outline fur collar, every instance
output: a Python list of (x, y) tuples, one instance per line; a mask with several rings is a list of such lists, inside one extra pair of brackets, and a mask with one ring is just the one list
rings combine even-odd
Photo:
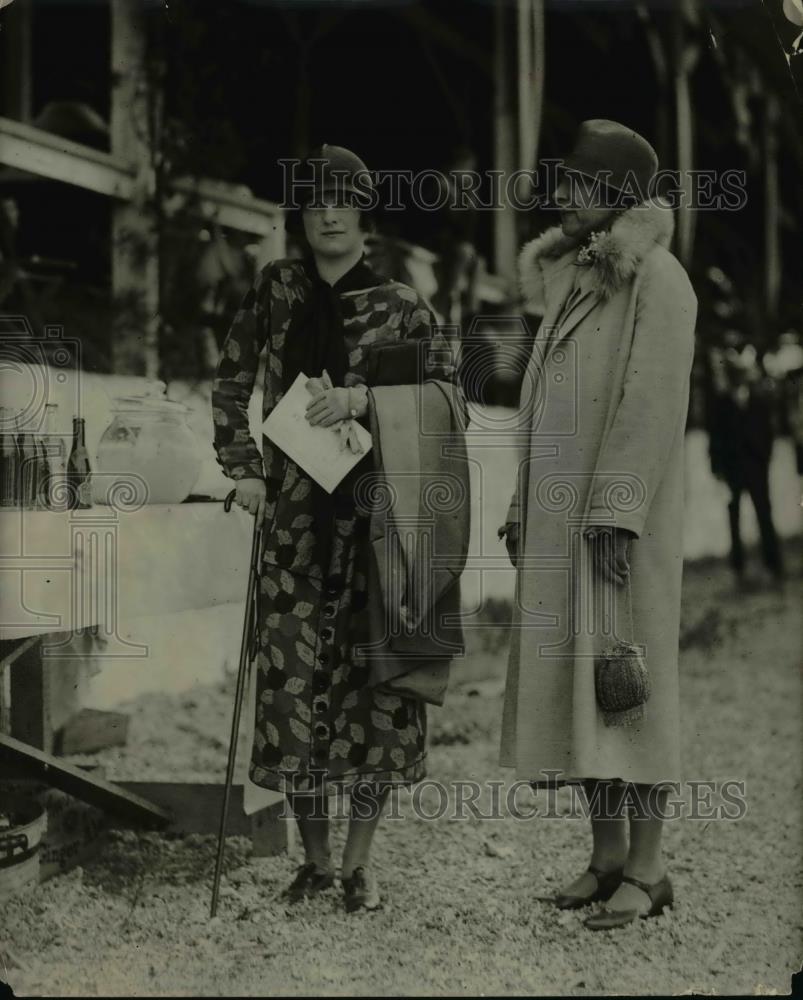
[[(665, 202), (653, 201), (628, 209), (617, 217), (608, 231), (602, 233), (597, 242), (596, 254), (590, 266), (592, 289), (604, 299), (609, 298), (635, 275), (639, 265), (646, 255), (655, 245), (668, 246), (674, 229), (673, 213)], [(563, 235), (560, 225), (547, 230), (522, 248), (518, 261), (520, 290), (528, 306), (538, 312), (542, 312), (545, 304), (545, 284), (551, 264), (577, 246), (574, 240)]]

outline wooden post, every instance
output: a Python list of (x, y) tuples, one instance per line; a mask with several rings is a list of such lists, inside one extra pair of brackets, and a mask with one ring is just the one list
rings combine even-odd
[(30, 649), (39, 643), (40, 639), (35, 636), (20, 639), (0, 640), (0, 733), (11, 734), (11, 726), (10, 700), (11, 694), (11, 669), (14, 662), (26, 654), (31, 655)]
[(680, 176), (680, 187), (683, 193), (683, 205), (677, 213), (677, 243), (678, 257), (686, 269), (690, 268), (692, 260), (696, 218), (696, 211), (692, 205), (693, 187), (691, 172), (694, 165), (694, 119), (690, 85), (690, 77), (699, 55), (699, 45), (687, 38), (687, 22), (696, 23), (696, 10), (693, 0), (680, 0), (674, 16), (673, 31), (673, 60), (676, 119), (677, 165)]
[(138, 0), (111, 0), (111, 67), (112, 71), (111, 124), (112, 153), (132, 164), (136, 173), (132, 199), (114, 206), (112, 228), (112, 282), (115, 310), (112, 350), (113, 368), (116, 373), (145, 375), (154, 378), (158, 376), (159, 280), (159, 245), (155, 206), (155, 173), (153, 168), (151, 125), (149, 111), (150, 98), (146, 66), (144, 7)]
[(516, 220), (514, 210), (507, 202), (506, 187), (508, 179), (515, 169), (515, 127), (509, 76), (507, 43), (508, 37), (506, 13), (507, 7), (506, 0), (496, 0), (495, 12), (494, 59), (494, 86), (495, 90), (494, 111), (494, 169), (502, 173), (499, 188), (501, 201), (494, 211), (494, 255), (496, 272), (506, 277), (513, 278), (517, 249)]
[(777, 126), (780, 113), (777, 95), (773, 93), (768, 93), (765, 101), (763, 129), (764, 163), (764, 188), (765, 296), (765, 306), (767, 319), (774, 320), (777, 316), (782, 271), (781, 260), (780, 215), (778, 168), (778, 145)]
[(518, 135), (519, 169), (532, 169), (533, 164), (530, 160), (531, 152), (534, 146), (533, 135), (533, 66), (532, 45), (533, 39), (531, 10), (532, 0), (517, 0), (518, 100), (517, 116), (518, 120)]
[(670, 161), (670, 123), (671, 99), (669, 67), (661, 35), (656, 26), (652, 13), (646, 4), (638, 3), (635, 9), (644, 29), (646, 41), (652, 60), (658, 92), (658, 96), (655, 111), (655, 147), (661, 168), (665, 167)]
[(545, 73), (544, 5), (543, 0), (517, 0), (518, 78), (518, 101), (519, 169), (535, 169), (537, 158), (542, 114)]
[(545, 27), (545, 9), (544, 0), (532, 0), (533, 62), (532, 89), (532, 123), (531, 146), (529, 150), (530, 166), (535, 169), (538, 160), (543, 111), (545, 80), (545, 64), (546, 50)]
[(51, 674), (41, 655), (41, 642), (38, 640), (24, 646), (10, 667), (10, 734), (16, 739), (45, 752), (53, 752), (53, 729), (50, 711), (51, 706), (50, 685)]
[(10, 672), (9, 684), (10, 704), (7, 708), (10, 735), (35, 748), (51, 754), (55, 749), (56, 733), (80, 708), (83, 664), (77, 660), (48, 657), (44, 652), (44, 647), (51, 642), (61, 643), (67, 635), (51, 633), (43, 637), (38, 635), (25, 640), (4, 660)]
[(32, 16), (33, 0), (16, 0), (3, 14), (2, 49), (2, 114), (17, 121), (30, 122), (32, 115)]

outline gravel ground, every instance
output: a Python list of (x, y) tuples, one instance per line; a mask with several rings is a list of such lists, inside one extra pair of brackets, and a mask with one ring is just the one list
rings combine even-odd
[[(665, 845), (678, 899), (673, 912), (615, 933), (588, 933), (577, 914), (560, 913), (539, 899), (585, 865), (590, 839), (584, 821), (565, 816), (571, 803), (563, 791), (550, 803), (557, 818), (546, 820), (486, 819), (414, 818), (408, 794), (398, 799), (403, 821), (386, 820), (376, 837), (375, 860), (386, 904), (379, 913), (347, 916), (336, 892), (289, 909), (276, 900), (300, 856), (252, 859), (248, 840), (230, 838), (219, 917), (207, 920), (215, 839), (111, 831), (98, 859), (8, 904), (0, 915), (0, 953), (8, 978), (19, 995), (203, 995), (574, 994), (786, 994), (803, 955), (803, 875), (801, 871), (801, 737), (799, 577), (781, 593), (759, 587), (737, 594), (721, 563), (687, 569), (682, 651), (683, 744), (687, 779), (745, 781), (747, 813), (740, 821), (687, 820), (668, 824)], [(150, 696), (133, 702), (129, 749), (96, 755), (111, 776), (178, 777), (164, 770), (167, 756), (186, 778), (224, 772), (231, 682), (182, 697)], [(461, 780), (497, 781), (505, 776), (496, 765), (505, 634), (489, 630), (460, 667), (446, 708), (431, 713), (430, 777), (446, 784)], [(443, 804), (435, 787), (422, 785), (420, 804), (433, 813)], [(343, 822), (334, 823), (335, 849), (343, 841)]]

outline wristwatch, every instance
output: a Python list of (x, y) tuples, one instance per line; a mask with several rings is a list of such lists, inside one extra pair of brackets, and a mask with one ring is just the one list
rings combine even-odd
[(367, 388), (363, 385), (348, 388), (349, 412), (352, 419), (357, 418), (359, 414), (359, 409), (352, 404), (352, 393), (355, 388), (362, 388), (365, 392), (365, 396), (363, 396), (363, 403), (367, 394)]

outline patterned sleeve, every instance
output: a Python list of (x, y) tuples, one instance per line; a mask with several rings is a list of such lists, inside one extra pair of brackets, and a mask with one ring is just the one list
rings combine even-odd
[(268, 336), (270, 315), (270, 274), (268, 265), (260, 273), (238, 309), (224, 344), (212, 391), (212, 409), (214, 429), (214, 445), (218, 461), (228, 478), (235, 480), (246, 478), (265, 478), (262, 457), (250, 432), (248, 410), (256, 376), (260, 353)]
[(447, 339), (433, 312), (424, 299), (417, 295), (408, 316), (405, 333), (405, 339), (427, 343), (423, 360), (425, 378), (434, 379), (458, 383), (456, 364), (455, 349)]

